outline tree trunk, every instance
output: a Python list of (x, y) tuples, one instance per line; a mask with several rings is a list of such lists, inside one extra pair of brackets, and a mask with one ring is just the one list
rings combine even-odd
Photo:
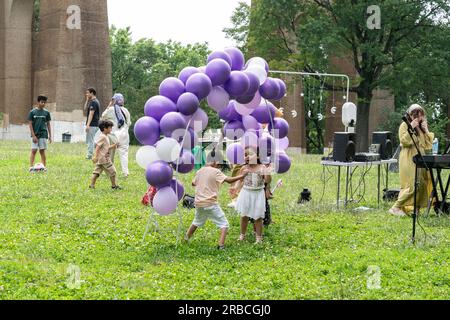
[(356, 132), (357, 136), (357, 150), (360, 152), (367, 152), (369, 149), (369, 122), (370, 110), (371, 102), (373, 97), (373, 93), (368, 82), (364, 81), (363, 80), (357, 90), (358, 95), (357, 118)]
[[(450, 97), (447, 102), (447, 109), (448, 117), (450, 120)], [(450, 121), (447, 126), (447, 138), (450, 138)]]

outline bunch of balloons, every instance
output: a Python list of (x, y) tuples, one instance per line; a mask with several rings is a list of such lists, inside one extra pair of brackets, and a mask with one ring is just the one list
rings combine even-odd
[(215, 51), (208, 56), (207, 65), (199, 68), (189, 67), (182, 70), (178, 76), (165, 79), (160, 86), (158, 95), (150, 98), (145, 105), (145, 116), (136, 122), (134, 130), (135, 136), (143, 146), (136, 155), (137, 163), (145, 169), (147, 182), (158, 190), (153, 201), (154, 210), (161, 215), (169, 215), (175, 212), (179, 201), (184, 197), (184, 186), (174, 178), (174, 171), (185, 175), (194, 169), (194, 157), (191, 151), (198, 142), (198, 137), (208, 126), (208, 117), (205, 111), (200, 108), (200, 102), (205, 99), (210, 107), (215, 110), (226, 123), (223, 129), (224, 134), (228, 139), (236, 141), (227, 147), (226, 154), (229, 162), (233, 164), (244, 164), (245, 147), (260, 147), (262, 163), (273, 163), (277, 173), (285, 173), (290, 169), (291, 161), (284, 151), (289, 147), (288, 135), (289, 125), (284, 119), (275, 117), (277, 109), (269, 100), (281, 100), (286, 94), (286, 85), (282, 80), (268, 77), (269, 69), (268, 63), (260, 57), (252, 58), (246, 64), (243, 53), (238, 48), (228, 48), (222, 51)]

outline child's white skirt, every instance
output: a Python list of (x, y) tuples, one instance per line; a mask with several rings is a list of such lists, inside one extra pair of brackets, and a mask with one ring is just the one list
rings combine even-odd
[(243, 217), (248, 217), (256, 220), (260, 219), (264, 219), (265, 215), (266, 207), (265, 193), (264, 189), (259, 189), (255, 190), (251, 189), (248, 189), (244, 187), (241, 191), (238, 197), (235, 208), (238, 213)]

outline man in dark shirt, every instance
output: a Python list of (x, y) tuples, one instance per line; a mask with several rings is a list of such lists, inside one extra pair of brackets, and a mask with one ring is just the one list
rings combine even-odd
[(51, 144), (52, 140), (52, 135), (50, 121), (51, 123), (51, 116), (49, 111), (45, 109), (46, 104), (48, 99), (46, 96), (40, 95), (37, 100), (38, 100), (38, 106), (31, 111), (28, 116), (29, 125), (32, 141), (31, 153), (30, 160), (30, 170), (34, 167), (35, 157), (39, 149), (42, 164), (46, 167), (46, 156), (45, 152), (47, 148), (47, 139)]
[(96, 97), (96, 90), (93, 88), (88, 88), (86, 91), (86, 97), (85, 110), (87, 111), (86, 132), (87, 154), (86, 159), (92, 160), (94, 149), (95, 142), (94, 144), (94, 138), (99, 129), (100, 109), (100, 103)]

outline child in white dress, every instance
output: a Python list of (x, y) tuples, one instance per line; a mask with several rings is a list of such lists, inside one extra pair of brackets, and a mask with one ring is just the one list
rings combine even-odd
[(236, 210), (241, 216), (241, 234), (238, 241), (244, 241), (250, 219), (255, 220), (256, 244), (262, 243), (263, 237), (263, 220), (265, 217), (266, 208), (265, 185), (271, 183), (271, 172), (269, 168), (260, 163), (258, 150), (251, 148), (246, 148), (245, 153), (245, 157), (246, 165), (240, 170), (245, 170), (248, 174), (243, 181), (243, 186), (236, 203)]

